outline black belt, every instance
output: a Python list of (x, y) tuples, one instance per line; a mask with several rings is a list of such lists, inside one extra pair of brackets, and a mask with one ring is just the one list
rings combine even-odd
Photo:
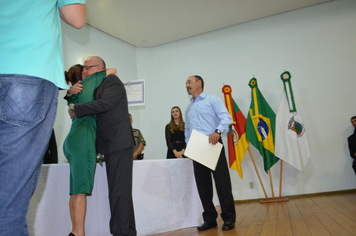
[(184, 143), (181, 141), (173, 141), (173, 143)]

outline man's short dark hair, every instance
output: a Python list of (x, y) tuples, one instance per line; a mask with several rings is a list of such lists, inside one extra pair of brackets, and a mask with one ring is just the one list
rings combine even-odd
[(200, 80), (202, 85), (202, 89), (204, 89), (204, 82), (202, 77), (198, 75), (194, 75), (194, 76), (196, 80), (196, 82)]
[(351, 117), (350, 121), (353, 121), (351, 120), (356, 119), (356, 116), (352, 116), (354, 117)]

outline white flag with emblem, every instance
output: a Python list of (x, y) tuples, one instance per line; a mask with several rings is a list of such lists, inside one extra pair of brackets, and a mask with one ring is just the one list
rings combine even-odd
[(276, 118), (275, 150), (275, 155), (282, 160), (293, 166), (302, 172), (311, 155), (309, 145), (305, 128), (297, 107), (290, 109), (296, 111), (291, 113), (287, 98), (285, 90), (283, 96)]

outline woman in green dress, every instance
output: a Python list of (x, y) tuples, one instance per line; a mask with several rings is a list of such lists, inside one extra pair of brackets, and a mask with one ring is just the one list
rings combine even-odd
[[(63, 146), (64, 154), (68, 160), (70, 165), (70, 199), (69, 203), (71, 220), (72, 220), (72, 231), (77, 233), (79, 235), (84, 235), (84, 226), (86, 210), (86, 196), (90, 196), (92, 194), (96, 164), (96, 116), (93, 115), (80, 118), (74, 117), (70, 131), (65, 140)], [(80, 84), (84, 86), (81, 92), (75, 95), (71, 95), (67, 105), (80, 103), (91, 102), (95, 100), (94, 93), (104, 80), (108, 74), (116, 74), (116, 69), (108, 69), (105, 71), (97, 72), (81, 81)], [(71, 67), (68, 72), (65, 72), (67, 83), (70, 81), (72, 85), (76, 84), (79, 79), (80, 82), (83, 69), (82, 65), (77, 64)], [(69, 235), (74, 235), (73, 233)]]

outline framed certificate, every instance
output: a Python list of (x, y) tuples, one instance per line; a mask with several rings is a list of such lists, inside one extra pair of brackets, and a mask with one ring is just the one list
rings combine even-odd
[(133, 81), (127, 81), (123, 82), (124, 85), (126, 90), (128, 102), (128, 105), (131, 106), (145, 105), (145, 80), (137, 80)]

